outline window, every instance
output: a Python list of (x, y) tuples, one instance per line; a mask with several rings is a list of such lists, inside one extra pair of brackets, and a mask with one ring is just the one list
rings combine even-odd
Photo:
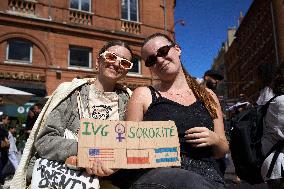
[(139, 56), (135, 55), (134, 55), (132, 59), (133, 65), (132, 69), (130, 71), (129, 69), (129, 74), (141, 74), (141, 60), (140, 62), (141, 58)]
[(69, 49), (69, 66), (74, 67), (80, 67), (91, 68), (92, 60), (92, 49), (88, 48), (78, 47), (74, 46), (70, 46)]
[(70, 0), (70, 8), (73, 9), (78, 9), (76, 10), (91, 12), (91, 0)]
[(121, 0), (121, 15), (122, 19), (132, 21), (137, 22), (139, 21), (138, 16), (138, 0)]
[(12, 39), (8, 41), (7, 50), (7, 60), (18, 61), (31, 63), (32, 61), (32, 43), (28, 41), (20, 39)]

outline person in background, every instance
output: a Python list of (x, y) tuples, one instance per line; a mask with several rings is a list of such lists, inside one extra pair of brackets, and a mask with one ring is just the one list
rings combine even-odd
[[(280, 153), (275, 161), (276, 161), (270, 177), (267, 176), (268, 171), (274, 155), (275, 151), (268, 156), (263, 163), (261, 170), (263, 178), (267, 183), (270, 189), (284, 189), (284, 64), (282, 63), (275, 71), (273, 75), (271, 84), (269, 86), (270, 90), (273, 92), (272, 97), (278, 95), (270, 104), (267, 111), (266, 115), (264, 118), (264, 122), (263, 135), (261, 140), (262, 144), (262, 150), (265, 157), (269, 153), (272, 147), (276, 145), (280, 147)], [(271, 98), (263, 98), (267, 101)], [(264, 102), (258, 102), (261, 104), (265, 104), (265, 100)]]
[(0, 126), (6, 130), (7, 132), (8, 128), (8, 127), (10, 123), (10, 119), (8, 115), (7, 114), (3, 114), (1, 117), (1, 119)]
[(218, 88), (218, 84), (222, 79), (223, 81), (223, 77), (217, 70), (209, 69), (211, 70), (207, 70), (204, 75), (203, 79), (203, 83), (202, 84), (213, 91), (216, 92), (217, 86)]
[(216, 165), (216, 159), (223, 157), (227, 152), (229, 148), (224, 132), (224, 128), (221, 109), (218, 99), (212, 90), (203, 87), (197, 83), (197, 81), (190, 76), (183, 67), (180, 59), (181, 53), (181, 48), (166, 35), (160, 33), (156, 33), (146, 38), (142, 47), (142, 57), (147, 67), (162, 81), (157, 85), (146, 87), (140, 87), (135, 90), (128, 104), (126, 120), (131, 121), (166, 121), (171, 120), (175, 121), (179, 135), (181, 156), (181, 168), (170, 168), (172, 167), (141, 170), (120, 170), (115, 174), (121, 174), (121, 178), (125, 178), (123, 183), (118, 180), (116, 184), (121, 185), (120, 188), (126, 188), (137, 189), (150, 187), (160, 189), (176, 189), (181, 188), (185, 189), (194, 188), (202, 189), (215, 188), (225, 188), (223, 176)]
[(271, 88), (272, 79), (274, 78), (275, 71), (276, 73), (277, 66), (274, 64), (268, 63), (270, 64), (261, 64), (258, 69), (258, 73), (260, 80), (260, 94), (256, 102), (257, 105), (264, 105), (267, 101), (273, 97), (274, 94)]
[(37, 103), (30, 107), (30, 108), (28, 112), (28, 116), (27, 117), (25, 130), (26, 138), (30, 137), (29, 136), (29, 132), (30, 133), (33, 127), (36, 120), (37, 120), (38, 116), (40, 113), (42, 109), (42, 105), (41, 103)]
[(10, 143), (10, 145), (8, 157), (11, 162), (13, 165), (16, 171), (17, 167), (18, 169), (19, 161), (20, 153), (18, 152), (16, 144), (16, 140), (14, 136), (16, 133), (16, 127), (13, 125), (9, 125), (8, 127), (9, 131), (8, 129), (9, 134), (8, 138)]
[[(208, 70), (204, 73), (203, 80), (202, 84), (209, 89), (211, 89), (215, 94), (218, 87), (219, 82), (224, 78), (217, 70), (211, 69), (209, 70)], [(227, 165), (226, 164), (226, 156), (225, 156), (221, 158), (216, 160), (217, 163), (219, 167), (222, 174), (224, 175), (226, 170)], [(227, 128), (225, 124), (225, 129)], [(223, 115), (225, 115), (224, 113)], [(227, 130), (226, 132), (228, 132)]]
[(1, 145), (0, 152), (0, 184), (4, 184), (4, 175), (2, 175), (2, 171), (4, 167), (8, 161), (8, 152), (10, 145), (10, 143), (8, 139), (8, 131), (7, 131), (9, 123), (10, 123), (9, 116), (5, 114), (3, 114), (2, 116), (1, 114), (0, 131), (0, 141)]

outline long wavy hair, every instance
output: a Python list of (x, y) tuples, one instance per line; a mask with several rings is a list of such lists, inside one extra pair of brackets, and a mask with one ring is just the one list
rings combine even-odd
[[(182, 68), (186, 78), (187, 83), (189, 87), (197, 98), (202, 101), (210, 115), (212, 119), (216, 119), (218, 117), (217, 112), (217, 104), (216, 102), (208, 91), (202, 86), (188, 73), (182, 63)], [(161, 33), (154, 33), (145, 39), (143, 43), (142, 48), (142, 50), (146, 43), (155, 38), (160, 37), (164, 38), (173, 45), (178, 45), (166, 35)]]

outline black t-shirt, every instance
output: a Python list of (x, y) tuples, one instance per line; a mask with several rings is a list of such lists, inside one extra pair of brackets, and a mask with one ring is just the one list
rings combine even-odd
[(26, 121), (26, 125), (25, 130), (32, 130), (33, 127), (35, 122), (37, 119), (38, 115), (34, 115), (33, 117), (28, 116)]
[[(1, 160), (4, 166), (8, 160), (8, 154), (9, 148), (5, 147), (6, 148), (0, 148), (1, 154)], [(8, 132), (4, 127), (3, 125), (0, 125), (0, 136), (1, 144), (3, 140), (4, 141), (6, 137), (8, 140)]]
[(8, 132), (1, 123), (0, 128), (0, 139), (1, 141), (5, 139), (6, 138), (8, 138)]

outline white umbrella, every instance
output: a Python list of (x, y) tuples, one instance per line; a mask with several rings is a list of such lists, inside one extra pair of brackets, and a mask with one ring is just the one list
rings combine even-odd
[(7, 87), (0, 85), (0, 104), (15, 104), (22, 105), (30, 100), (30, 98), (35, 94), (30, 93), (15, 89)]

